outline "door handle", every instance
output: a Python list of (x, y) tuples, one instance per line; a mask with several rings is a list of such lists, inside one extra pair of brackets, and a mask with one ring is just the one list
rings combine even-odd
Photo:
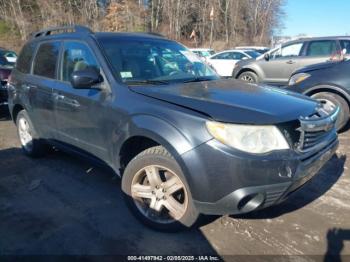
[(294, 64), (296, 62), (292, 60), (289, 60), (285, 63), (290, 64)]

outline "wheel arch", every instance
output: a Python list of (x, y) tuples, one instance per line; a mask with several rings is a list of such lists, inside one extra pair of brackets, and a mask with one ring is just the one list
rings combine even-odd
[(343, 89), (337, 86), (331, 85), (317, 85), (310, 88), (303, 92), (303, 94), (311, 97), (313, 95), (317, 93), (323, 92), (327, 92), (336, 94), (344, 98), (350, 109), (350, 95), (346, 93)]
[(114, 151), (114, 158), (117, 158), (116, 169), (120, 170), (120, 175), (122, 175), (124, 169), (131, 160), (138, 154), (151, 147), (161, 145), (173, 156), (185, 173), (187, 170), (181, 157), (182, 154), (190, 150), (194, 147), (179, 130), (167, 122), (152, 116), (140, 115), (133, 118), (130, 127), (130, 134), (124, 138), (120, 144)]
[(14, 122), (15, 124), (16, 122), (17, 116), (20, 111), (25, 109), (25, 107), (23, 105), (19, 104), (15, 104), (12, 109), (11, 111), (12, 119)]

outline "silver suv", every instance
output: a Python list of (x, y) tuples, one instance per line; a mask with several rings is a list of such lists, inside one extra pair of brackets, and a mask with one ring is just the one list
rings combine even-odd
[(287, 42), (280, 46), (269, 51), (255, 60), (243, 60), (237, 63), (236, 64), (232, 74), (233, 78), (235, 78), (250, 82), (261, 82), (276, 85), (287, 85), (290, 77), (294, 71), (302, 67), (310, 65), (338, 59), (344, 51), (345, 56), (350, 54), (350, 36), (341, 37), (336, 37), (305, 38)]

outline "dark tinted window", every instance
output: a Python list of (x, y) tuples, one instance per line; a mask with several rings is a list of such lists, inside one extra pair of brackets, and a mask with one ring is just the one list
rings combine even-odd
[(24, 46), (17, 60), (16, 68), (21, 72), (24, 73), (30, 73), (31, 66), (31, 62), (34, 54), (35, 48), (35, 44), (33, 43), (31, 43)]
[(350, 54), (350, 40), (341, 40), (340, 42), (341, 48), (342, 50), (346, 49), (345, 55), (346, 54)]
[(83, 70), (94, 69), (100, 72), (99, 66), (98, 66), (95, 58), (88, 47), (85, 44), (77, 42), (69, 42), (64, 44), (63, 62), (62, 64), (61, 77), (60, 79), (64, 81), (70, 81), (71, 74), (75, 71), (79, 71)]
[(336, 52), (336, 42), (332, 40), (323, 40), (321, 41), (314, 41), (310, 42), (308, 46), (306, 55), (309, 56), (330, 56), (335, 54)]
[(247, 56), (239, 52), (232, 52), (231, 55), (231, 59), (236, 60), (240, 60)]
[(41, 44), (38, 50), (35, 60), (34, 65), (34, 69), (33, 73), (36, 75), (43, 76), (45, 77), (54, 79), (56, 74), (56, 67), (59, 53), (60, 43), (58, 42), (48, 42), (50, 43), (45, 43)]
[(213, 59), (232, 59), (232, 56), (230, 52), (224, 52), (226, 53), (222, 53), (217, 55), (212, 58)]

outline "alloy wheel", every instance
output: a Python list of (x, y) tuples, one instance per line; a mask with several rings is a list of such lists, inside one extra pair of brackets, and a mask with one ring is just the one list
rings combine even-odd
[(335, 105), (332, 101), (325, 99), (321, 98), (316, 100), (320, 101), (322, 104), (324, 109), (327, 113), (331, 113), (336, 109), (337, 105)]
[(156, 165), (152, 165), (143, 168), (134, 176), (131, 187), (131, 194), (135, 204), (141, 213), (149, 219), (155, 222), (164, 224), (173, 222), (182, 218), (186, 211), (188, 206), (188, 194), (185, 185), (175, 173), (167, 168)]
[(31, 151), (33, 144), (33, 138), (31, 134), (29, 122), (24, 118), (23, 117), (19, 119), (18, 130), (20, 140), (21, 144), (27, 151)]
[(254, 79), (249, 75), (243, 75), (240, 79), (247, 82), (254, 82)]

